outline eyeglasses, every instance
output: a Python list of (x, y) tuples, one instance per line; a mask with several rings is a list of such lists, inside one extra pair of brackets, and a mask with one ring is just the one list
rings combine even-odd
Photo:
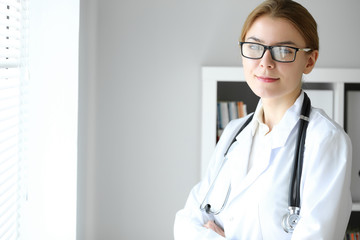
[(264, 55), (266, 50), (268, 49), (271, 53), (272, 59), (278, 62), (287, 63), (294, 62), (296, 57), (296, 53), (299, 51), (309, 52), (313, 50), (309, 48), (299, 48), (287, 46), (267, 46), (262, 44), (250, 42), (239, 42), (240, 47), (241, 49), (241, 53), (243, 57), (251, 59), (261, 59)]

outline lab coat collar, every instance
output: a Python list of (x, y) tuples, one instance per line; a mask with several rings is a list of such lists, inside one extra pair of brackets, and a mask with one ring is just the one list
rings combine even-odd
[[(272, 132), (277, 134), (272, 134), (272, 149), (284, 146), (291, 132), (294, 128), (299, 120), (300, 116), (301, 109), (304, 98), (304, 93), (302, 90), (300, 96), (296, 100), (294, 104), (288, 109), (281, 120), (278, 124), (274, 126)], [(263, 111), (263, 107), (262, 100), (260, 99), (256, 108), (252, 122), (250, 123), (251, 127), (251, 135), (254, 136), (259, 126), (259, 122), (258, 120)]]

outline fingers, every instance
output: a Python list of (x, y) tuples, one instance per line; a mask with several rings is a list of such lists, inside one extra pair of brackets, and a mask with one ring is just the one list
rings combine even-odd
[(222, 236), (225, 237), (225, 235), (224, 230), (220, 227), (213, 221), (208, 221), (208, 222), (204, 224), (204, 226), (205, 228), (213, 230), (213, 231)]
[(215, 223), (212, 221), (208, 221), (208, 222), (204, 224), (204, 227), (208, 229), (212, 229), (212, 227)]

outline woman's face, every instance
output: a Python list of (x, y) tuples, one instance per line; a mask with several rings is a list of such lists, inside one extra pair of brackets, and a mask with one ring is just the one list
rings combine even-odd
[[(272, 99), (283, 100), (296, 98), (300, 94), (302, 75), (304, 73), (310, 73), (316, 61), (318, 55), (318, 51), (314, 51), (310, 53), (306, 53), (302, 51), (297, 51), (295, 62), (285, 63), (277, 62), (272, 59), (271, 53), (267, 50), (262, 58), (257, 60), (242, 57), (246, 81), (255, 94), (264, 99)], [(245, 41), (259, 43), (270, 46), (277, 46), (281, 45), (299, 48), (306, 48), (305, 41), (296, 28), (287, 20), (280, 18), (272, 18), (266, 15), (258, 18), (252, 25), (245, 37)]]

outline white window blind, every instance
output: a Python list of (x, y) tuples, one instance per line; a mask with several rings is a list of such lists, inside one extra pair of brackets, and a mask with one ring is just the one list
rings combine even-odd
[(24, 199), (23, 188), (23, 162), (24, 145), (25, 109), (26, 84), (27, 50), (27, 3), (23, 0), (0, 0), (0, 239), (19, 239), (20, 219), (21, 204)]

